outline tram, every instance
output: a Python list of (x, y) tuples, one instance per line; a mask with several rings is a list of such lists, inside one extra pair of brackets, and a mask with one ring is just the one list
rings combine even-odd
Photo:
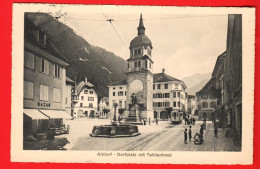
[(174, 109), (171, 113), (171, 122), (176, 124), (176, 123), (180, 124), (178, 123), (182, 123), (183, 117), (183, 112), (175, 110)]

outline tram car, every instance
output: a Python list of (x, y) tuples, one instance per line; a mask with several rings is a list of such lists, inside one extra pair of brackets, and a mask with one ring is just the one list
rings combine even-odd
[(183, 117), (183, 112), (174, 110), (171, 112), (171, 122), (177, 124), (182, 123)]

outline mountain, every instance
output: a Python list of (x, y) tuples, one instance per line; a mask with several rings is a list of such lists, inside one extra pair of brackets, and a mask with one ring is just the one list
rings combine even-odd
[(196, 93), (197, 92), (203, 88), (205, 84), (209, 81), (211, 77), (211, 73), (208, 73), (204, 74), (195, 74), (191, 76), (183, 78), (182, 81), (184, 81), (187, 87), (187, 90), (186, 90), (189, 95), (195, 95)]
[(25, 17), (28, 19), (45, 32), (47, 36), (47, 40), (49, 40), (57, 50), (62, 55), (68, 60), (70, 65), (67, 69), (67, 76), (72, 79), (79, 83), (87, 77), (88, 81), (96, 87), (99, 99), (108, 96), (108, 89), (107, 87), (110, 83), (122, 80), (126, 78), (125, 72), (127, 68), (127, 63), (125, 60), (111, 52), (107, 51), (100, 47), (89, 44), (86, 40), (81, 37), (82, 36), (77, 35), (75, 31), (51, 16), (45, 13), (25, 13)]

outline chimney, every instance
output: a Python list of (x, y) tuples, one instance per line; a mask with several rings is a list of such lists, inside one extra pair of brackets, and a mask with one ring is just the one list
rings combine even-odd
[(86, 84), (88, 81), (86, 76), (85, 81)]
[(165, 73), (165, 69), (163, 67), (162, 71), (163, 75)]

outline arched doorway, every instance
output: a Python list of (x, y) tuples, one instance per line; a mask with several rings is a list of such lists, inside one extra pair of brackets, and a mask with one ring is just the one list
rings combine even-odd
[(167, 118), (168, 120), (168, 113), (165, 111), (161, 111), (160, 114), (160, 119), (166, 120)]
[(159, 112), (154, 111), (154, 119), (158, 118), (158, 114), (157, 113)]
[(84, 111), (82, 110), (78, 110), (77, 113), (77, 117), (84, 117)]

